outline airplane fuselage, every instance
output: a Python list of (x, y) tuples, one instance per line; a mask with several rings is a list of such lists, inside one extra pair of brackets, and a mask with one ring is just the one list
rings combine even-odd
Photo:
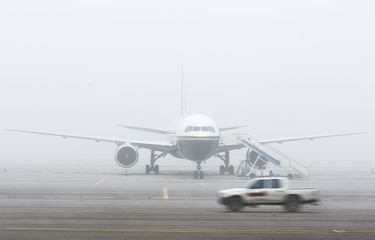
[(194, 161), (200, 162), (208, 159), (213, 156), (216, 152), (220, 141), (220, 134), (219, 129), (215, 121), (207, 116), (200, 114), (194, 114), (183, 118), (177, 126), (175, 138), (175, 142), (177, 149), (176, 157), (184, 158), (189, 160)]

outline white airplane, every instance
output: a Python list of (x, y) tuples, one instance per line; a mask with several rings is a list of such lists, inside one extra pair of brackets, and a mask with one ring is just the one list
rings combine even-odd
[[(132, 167), (138, 162), (138, 148), (145, 148), (151, 150), (150, 164), (147, 164), (145, 171), (148, 175), (152, 170), (155, 174), (159, 174), (159, 166), (154, 163), (160, 158), (164, 157), (168, 154), (180, 159), (186, 159), (197, 163), (197, 169), (194, 173), (194, 179), (204, 179), (204, 174), (201, 168), (201, 163), (214, 156), (219, 158), (225, 163), (220, 168), (220, 174), (228, 173), (234, 175), (234, 167), (230, 163), (229, 153), (233, 150), (240, 149), (246, 147), (242, 143), (224, 144), (221, 141), (221, 132), (240, 128), (245, 126), (236, 126), (223, 128), (219, 128), (217, 123), (208, 116), (200, 114), (194, 114), (186, 116), (184, 92), (184, 83), (182, 77), (181, 86), (182, 91), (181, 108), (181, 119), (179, 120), (175, 129), (170, 131), (161, 129), (122, 125), (127, 128), (155, 133), (164, 135), (168, 138), (162, 142), (148, 141), (134, 141), (122, 139), (105, 138), (50, 132), (46, 132), (17, 129), (4, 129), (11, 131), (57, 136), (65, 138), (75, 138), (89, 140), (93, 140), (97, 142), (110, 142), (118, 145), (115, 155), (115, 160), (121, 167), (128, 168)], [(259, 141), (261, 144), (280, 143), (287, 141), (308, 140), (319, 138), (323, 138), (366, 133), (368, 132), (351, 132), (349, 133), (343, 133), (313, 136)]]

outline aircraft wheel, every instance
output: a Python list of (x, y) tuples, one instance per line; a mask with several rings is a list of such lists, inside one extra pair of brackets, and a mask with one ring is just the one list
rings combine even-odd
[(234, 175), (234, 166), (232, 165), (230, 165), (228, 169), (230, 175)]
[(225, 167), (222, 165), (220, 165), (220, 173), (222, 176), (225, 172)]
[(155, 174), (159, 174), (159, 165), (155, 165), (154, 168), (154, 170)]
[(200, 179), (204, 179), (204, 172), (202, 171), (199, 172), (199, 177)]
[(145, 173), (148, 174), (149, 174), (151, 169), (150, 165), (147, 164), (146, 167)]
[(194, 171), (194, 179), (198, 179), (198, 171)]

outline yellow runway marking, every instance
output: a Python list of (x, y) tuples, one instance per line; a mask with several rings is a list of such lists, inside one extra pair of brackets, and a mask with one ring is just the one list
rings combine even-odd
[[(299, 229), (293, 230), (263, 229), (256, 230), (248, 229), (174, 229), (152, 228), (58, 228), (18, 227), (5, 227), (0, 229), (3, 230), (27, 230), (54, 231), (69, 231), (92, 232), (137, 232), (160, 233), (205, 233), (210, 234), (214, 233), (235, 234), (291, 234), (338, 234), (333, 231), (325, 229), (317, 230), (309, 230), (305, 229), (297, 230)], [(341, 230), (340, 234), (350, 233), (354, 234), (367, 233), (375, 233), (375, 231), (371, 230), (365, 230), (361, 231), (351, 230), (349, 231)]]
[(241, 180), (235, 179), (235, 181), (241, 183), (239, 182), (244, 182), (246, 180)]
[(197, 184), (199, 184), (204, 187), (206, 187), (208, 186), (200, 182), (196, 179), (194, 179)]
[(112, 168), (109, 172), (108, 170), (108, 173), (100, 180), (96, 183), (92, 185), (97, 185), (103, 182), (108, 176), (112, 171)]
[(169, 199), (168, 192), (167, 188), (163, 188), (163, 195), (164, 199)]

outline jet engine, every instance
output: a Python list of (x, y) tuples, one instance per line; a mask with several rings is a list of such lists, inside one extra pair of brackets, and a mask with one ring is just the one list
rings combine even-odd
[(262, 157), (262, 155), (258, 158), (259, 154), (256, 152), (249, 149), (247, 152), (246, 157), (247, 161), (249, 161), (252, 166), (253, 166), (255, 162), (255, 167), (259, 168), (262, 167), (266, 166), (268, 164), (268, 160)]
[(137, 163), (138, 159), (138, 153), (137, 149), (133, 146), (128, 144), (120, 146), (116, 151), (115, 156), (116, 161), (120, 166), (125, 168), (129, 168), (133, 166)]

